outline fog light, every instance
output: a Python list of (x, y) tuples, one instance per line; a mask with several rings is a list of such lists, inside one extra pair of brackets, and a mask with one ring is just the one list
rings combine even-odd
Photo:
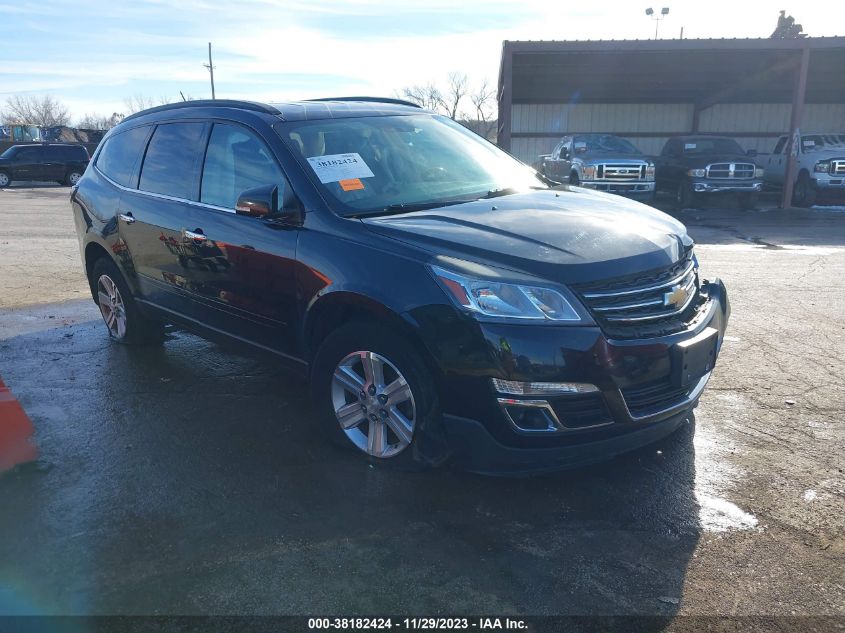
[(509, 422), (520, 432), (557, 432), (562, 430), (560, 423), (549, 403), (543, 400), (519, 400), (499, 398), (498, 402)]
[(514, 395), (542, 395), (565, 394), (574, 394), (595, 392), (599, 390), (595, 385), (586, 383), (550, 382), (523, 382), (503, 380), (496, 378), (492, 378), (492, 382), (495, 390), (500, 393)]
[(697, 182), (694, 186), (694, 190), (697, 192), (701, 192), (706, 190), (706, 185), (698, 183)]

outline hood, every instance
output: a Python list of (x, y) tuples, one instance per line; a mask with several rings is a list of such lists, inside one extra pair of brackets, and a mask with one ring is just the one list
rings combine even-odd
[(704, 154), (686, 155), (681, 158), (681, 162), (691, 168), (703, 168), (712, 163), (748, 163), (757, 166), (755, 158), (744, 154), (728, 154), (722, 153), (720, 154)]
[(839, 146), (841, 147), (834, 147), (827, 149), (817, 150), (810, 152), (805, 152), (804, 155), (809, 160), (821, 161), (822, 160), (841, 159), (845, 159), (845, 147)]
[(562, 283), (579, 283), (611, 278), (667, 266), (678, 261), (692, 242), (681, 223), (649, 206), (617, 196), (575, 187), (564, 187), (557, 190), (534, 191), (470, 202), (438, 209), (381, 217), (365, 218), (361, 221), (373, 232), (409, 244), (436, 256), (443, 256), (495, 266)]

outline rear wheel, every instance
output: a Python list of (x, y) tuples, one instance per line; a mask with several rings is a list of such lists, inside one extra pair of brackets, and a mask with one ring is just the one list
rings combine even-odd
[(11, 183), (10, 176), (6, 172), (0, 171), (0, 188), (8, 187)]
[(119, 343), (140, 344), (161, 342), (164, 330), (163, 324), (149, 319), (141, 314), (128, 286), (114, 262), (105, 258), (100, 258), (93, 267), (90, 279), (93, 296), (99, 308), (111, 338)]
[(64, 184), (71, 186), (75, 186), (79, 180), (82, 176), (82, 172), (78, 170), (70, 170), (66, 175), (64, 180)]
[(793, 204), (798, 207), (806, 208), (812, 206), (815, 202), (817, 193), (807, 172), (802, 172), (799, 176), (795, 184), (793, 192)]
[(443, 461), (447, 453), (440, 422), (439, 405), (432, 377), (416, 351), (404, 338), (389, 330), (362, 323), (352, 323), (330, 334), (319, 348), (314, 360), (311, 381), (312, 390), (322, 429), (329, 439), (340, 446), (359, 451), (376, 464), (415, 470), (435, 465)]

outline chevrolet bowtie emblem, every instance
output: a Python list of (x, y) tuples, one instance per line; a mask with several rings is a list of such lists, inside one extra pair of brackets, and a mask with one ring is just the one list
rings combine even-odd
[(671, 290), (663, 295), (663, 302), (665, 306), (671, 306), (680, 307), (685, 303), (689, 295), (688, 289), (680, 285), (676, 285), (671, 288)]

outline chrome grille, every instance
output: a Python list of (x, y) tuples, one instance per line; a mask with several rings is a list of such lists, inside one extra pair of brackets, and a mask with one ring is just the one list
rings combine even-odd
[(845, 176), (845, 160), (832, 160), (830, 166), (830, 175)]
[(694, 316), (695, 310), (700, 300), (697, 273), (691, 256), (686, 256), (671, 266), (658, 270), (596, 284), (574, 286), (577, 291), (598, 322), (608, 333), (618, 337), (644, 337), (650, 335), (658, 335), (682, 330)]
[(707, 178), (737, 179), (744, 178), (744, 179), (753, 178), (755, 170), (755, 165), (748, 163), (714, 163), (707, 166), (706, 171)]
[(597, 171), (597, 175), (598, 179), (625, 181), (644, 179), (646, 164), (612, 164), (608, 163), (599, 165)]

